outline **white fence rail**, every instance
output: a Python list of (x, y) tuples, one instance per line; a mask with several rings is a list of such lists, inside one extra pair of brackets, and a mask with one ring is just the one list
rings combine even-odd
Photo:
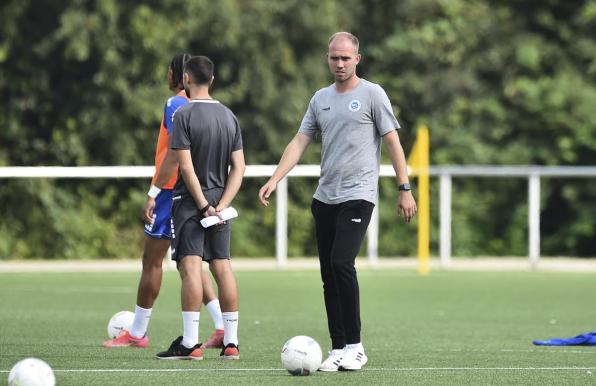
[(515, 177), (528, 179), (528, 252), (529, 262), (532, 267), (536, 267), (540, 258), (540, 186), (542, 177), (573, 178), (596, 178), (596, 166), (559, 166), (555, 167), (547, 166), (437, 166), (429, 168), (431, 175), (440, 175), (440, 259), (442, 267), (449, 265), (451, 254), (451, 181), (453, 177)]
[[(441, 265), (448, 266), (451, 258), (451, 211), (452, 179), (466, 177), (484, 177), (488, 178), (511, 177), (528, 179), (528, 255), (530, 265), (536, 266), (540, 258), (540, 186), (542, 177), (571, 178), (596, 178), (596, 166), (561, 166), (557, 167), (543, 166), (431, 166), (429, 170), (431, 176), (438, 176), (440, 180), (439, 198), (440, 202), (440, 244), (439, 253)], [(0, 178), (147, 178), (153, 175), (154, 167), (150, 166), (65, 167), (41, 167), (0, 167)], [(287, 196), (288, 182), (286, 177), (278, 185), (276, 193), (276, 257), (278, 265), (283, 266), (287, 260)], [(377, 262), (378, 256), (378, 209), (375, 207), (368, 232), (368, 258), (371, 263)], [(320, 165), (298, 165), (290, 173), (288, 177), (318, 177), (320, 173)], [(269, 177), (275, 169), (275, 165), (248, 165), (244, 177)], [(380, 177), (394, 177), (395, 175), (391, 165), (381, 165)]]

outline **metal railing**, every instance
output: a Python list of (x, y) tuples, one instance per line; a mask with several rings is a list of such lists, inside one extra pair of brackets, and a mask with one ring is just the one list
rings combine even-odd
[[(452, 178), (471, 177), (500, 178), (505, 177), (528, 178), (528, 256), (530, 265), (535, 268), (540, 258), (540, 191), (541, 177), (584, 178), (596, 178), (596, 167), (590, 166), (559, 166), (555, 167), (547, 166), (431, 166), (428, 171), (431, 176), (440, 178), (439, 201), (440, 241), (439, 253), (441, 266), (447, 267), (451, 260), (451, 220)], [(277, 191), (277, 237), (276, 257), (279, 265), (284, 265), (287, 257), (287, 178), (280, 182)], [(367, 234), (367, 251), (369, 262), (374, 264), (378, 259), (378, 230), (379, 224), (378, 207), (375, 206)], [(318, 177), (320, 172), (318, 165), (298, 165), (289, 173), (289, 177), (305, 176)], [(380, 169), (380, 177), (396, 177), (392, 165), (382, 165)], [(254, 171), (259, 171), (259, 176), (270, 176), (273, 172), (275, 166), (260, 166)]]
[[(428, 173), (434, 177), (439, 177), (440, 184), (439, 195), (440, 242), (439, 253), (441, 265), (448, 266), (451, 259), (451, 223), (452, 179), (464, 177), (481, 177), (490, 178), (511, 177), (528, 179), (528, 255), (530, 265), (536, 266), (540, 258), (540, 192), (541, 178), (546, 177), (573, 178), (596, 178), (596, 166), (431, 166)], [(0, 178), (143, 178), (152, 177), (154, 170), (154, 166), (67, 167), (41, 167), (0, 167)], [(287, 251), (288, 177), (318, 177), (320, 173), (320, 165), (297, 165), (288, 176), (279, 182), (276, 193), (276, 257), (278, 265), (283, 266), (287, 260)], [(367, 253), (369, 261), (374, 264), (378, 259), (378, 227), (379, 223), (378, 208), (374, 209), (367, 235)], [(270, 177), (275, 169), (276, 165), (248, 165), (244, 177)], [(396, 177), (392, 165), (382, 165), (380, 169), (380, 177)]]
[(452, 177), (479, 177), (496, 178), (505, 177), (526, 178), (528, 182), (528, 256), (530, 265), (535, 268), (540, 258), (540, 189), (542, 177), (577, 178), (596, 178), (596, 167), (590, 166), (437, 166), (429, 168), (431, 175), (440, 177), (440, 191), (439, 195), (440, 207), (440, 244), (439, 253), (441, 265), (446, 267), (451, 260), (451, 209)]

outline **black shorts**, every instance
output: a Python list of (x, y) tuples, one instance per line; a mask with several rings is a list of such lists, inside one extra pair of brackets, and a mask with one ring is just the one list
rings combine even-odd
[(202, 257), (203, 261), (209, 261), (215, 259), (230, 259), (231, 225), (229, 221), (207, 228), (203, 228), (199, 221), (204, 217), (198, 213), (198, 209), (192, 197), (184, 196), (179, 199), (175, 198), (173, 202), (172, 211), (174, 226), (174, 232), (172, 235), (172, 259), (179, 262), (184, 256), (194, 255)]

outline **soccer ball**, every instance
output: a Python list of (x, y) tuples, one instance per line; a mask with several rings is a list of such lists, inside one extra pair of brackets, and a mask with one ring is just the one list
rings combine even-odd
[(55, 376), (50, 366), (42, 360), (35, 358), (26, 358), (16, 363), (11, 370), (8, 377), (8, 386), (55, 386)]
[(123, 330), (129, 330), (133, 322), (134, 318), (134, 313), (129, 311), (120, 311), (112, 316), (110, 320), (107, 327), (108, 336), (112, 339), (117, 337)]
[(287, 341), (283, 346), (281, 352), (281, 359), (283, 367), (292, 375), (310, 375), (318, 370), (322, 361), (322, 352), (318, 343), (313, 339), (307, 336), (295, 336)]

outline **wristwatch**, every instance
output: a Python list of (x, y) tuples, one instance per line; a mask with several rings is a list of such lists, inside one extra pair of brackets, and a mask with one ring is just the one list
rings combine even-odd
[(398, 188), (399, 191), (410, 191), (411, 189), (411, 187), (409, 183), (406, 183), (399, 185)]

